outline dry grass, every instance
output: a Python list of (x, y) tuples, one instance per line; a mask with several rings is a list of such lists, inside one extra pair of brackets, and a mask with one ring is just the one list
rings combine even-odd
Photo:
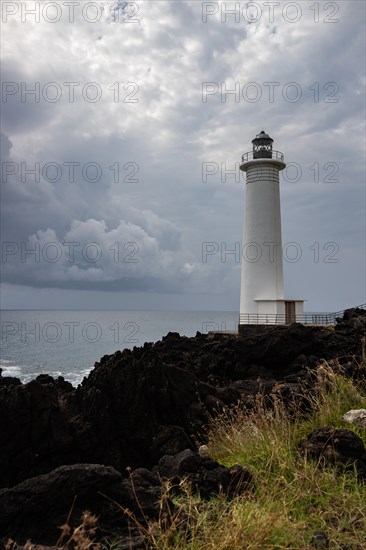
[[(330, 425), (351, 429), (366, 442), (366, 430), (345, 424), (342, 419), (343, 414), (353, 408), (366, 408), (366, 393), (351, 380), (325, 363), (318, 368), (315, 388), (305, 396), (311, 406), (311, 413), (304, 417), (292, 410), (290, 415), (276, 391), (272, 396), (272, 407), (266, 406), (263, 396), (258, 396), (253, 410), (248, 412), (239, 408), (228, 410), (211, 421), (208, 431), (208, 451), (210, 456), (227, 467), (237, 463), (249, 469), (255, 478), (255, 486), (253, 490), (230, 501), (221, 496), (205, 502), (192, 492), (188, 483), (182, 481), (180, 497), (174, 496), (167, 482), (161, 505), (160, 519), (146, 527), (136, 520), (136, 524), (146, 541), (146, 548), (160, 550), (276, 550), (284, 549), (307, 550), (318, 548), (312, 540), (316, 532), (326, 532), (330, 550), (366, 550), (366, 486), (359, 483), (355, 472), (339, 473), (333, 468), (318, 469), (317, 463), (302, 457), (297, 450), (300, 440), (314, 429)], [(120, 540), (106, 541), (99, 545), (93, 542), (96, 518), (84, 514), (82, 526), (72, 532), (67, 525), (63, 526), (63, 535), (58, 547), (66, 549), (70, 547), (80, 550), (116, 550), (125, 547)], [(174, 500), (175, 511), (167, 515), (167, 498)]]
[(278, 549), (287, 548), (308, 550), (317, 547), (312, 544), (314, 533), (321, 531), (327, 534), (330, 549), (366, 550), (366, 488), (359, 483), (354, 472), (340, 474), (331, 468), (320, 470), (315, 463), (301, 456), (297, 451), (300, 440), (316, 428), (329, 425), (352, 429), (366, 441), (365, 430), (347, 425), (342, 421), (342, 415), (350, 409), (366, 407), (366, 396), (351, 380), (334, 372), (325, 362), (317, 371), (316, 391), (305, 396), (311, 403), (313, 413), (304, 420), (299, 415), (289, 414), (283, 403), (275, 392), (272, 398), (272, 408), (265, 406), (263, 397), (258, 396), (254, 409), (249, 412), (239, 408), (227, 411), (212, 421), (208, 435), (208, 450), (211, 457), (227, 466), (238, 463), (246, 467), (255, 475), (255, 491), (236, 498), (231, 502), (218, 498), (205, 503), (188, 491), (176, 502), (181, 510), (188, 511), (190, 518), (189, 525), (175, 533), (175, 537), (167, 537), (162, 531), (149, 542), (158, 550), (193, 550)]
[[(71, 528), (69, 524), (70, 514), (66, 523), (60, 527), (61, 534), (54, 548), (58, 548), (66, 550), (72, 549), (75, 550), (102, 550), (101, 544), (94, 541), (94, 537), (96, 532), (98, 518), (86, 510), (82, 515), (81, 522), (79, 526), (75, 528)], [(27, 541), (21, 549), (28, 550), (43, 550), (45, 547), (41, 545), (34, 544), (30, 541)], [(5, 550), (15, 550), (20, 547), (12, 540), (10, 538), (5, 546)]]

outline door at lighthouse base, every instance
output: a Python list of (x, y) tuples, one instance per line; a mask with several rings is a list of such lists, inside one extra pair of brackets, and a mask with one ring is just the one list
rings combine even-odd
[(286, 301), (285, 304), (285, 320), (286, 324), (288, 324), (296, 322), (296, 315), (295, 302), (291, 301)]

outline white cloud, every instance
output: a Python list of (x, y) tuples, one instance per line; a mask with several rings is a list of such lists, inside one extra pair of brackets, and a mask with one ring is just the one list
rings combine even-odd
[[(3, 267), (7, 277), (11, 268), (25, 285), (50, 284), (81, 288), (82, 282), (112, 291), (125, 276), (125, 288), (144, 287), (149, 292), (221, 292), (230, 294), (230, 307), (237, 307), (240, 276), (238, 262), (222, 262), (219, 254), (202, 263), (202, 242), (226, 242), (229, 247), (242, 238), (243, 186), (229, 177), (222, 183), (220, 172), (202, 183), (202, 162), (215, 162), (231, 170), (243, 152), (250, 149), (253, 136), (264, 127), (275, 140), (275, 147), (283, 151), (287, 161), (301, 165), (302, 179), (295, 184), (282, 182), (283, 241), (298, 239), (305, 250), (314, 243), (338, 242), (340, 249), (340, 264), (332, 266), (333, 294), (326, 285), (315, 289), (308, 275), (322, 268), (305, 258), (299, 268), (304, 277), (295, 294), (312, 297), (310, 308), (314, 310), (328, 292), (324, 307), (339, 309), (346, 304), (349, 283), (363, 301), (365, 275), (362, 268), (350, 271), (351, 283), (344, 279), (346, 259), (357, 264), (363, 256), (364, 200), (362, 153), (364, 128), (364, 4), (359, 2), (319, 2), (319, 23), (311, 3), (296, 3), (301, 9), (301, 20), (290, 24), (283, 15), (287, 2), (281, 2), (271, 23), (263, 3), (263, 17), (253, 25), (229, 15), (223, 24), (220, 16), (225, 3), (217, 2), (218, 12), (203, 23), (201, 1), (136, 2), (138, 23), (122, 22), (129, 8), (120, 3), (119, 22), (113, 23), (108, 2), (99, 23), (87, 23), (75, 6), (75, 23), (70, 23), (64, 15), (57, 23), (33, 22), (30, 15), (23, 24), (18, 13), (3, 24), (3, 80), (32, 88), (39, 82), (41, 93), (39, 104), (29, 94), (23, 102), (20, 91), (3, 102), (4, 161), (44, 166), (48, 163), (99, 163), (103, 178), (94, 184), (84, 180), (80, 169), (74, 182), (70, 184), (65, 167), (58, 183), (29, 178), (22, 184), (20, 172), (3, 184), (4, 238), (17, 244), (33, 239), (44, 245), (49, 238), (60, 244), (67, 239), (95, 240), (105, 251), (116, 242), (139, 242), (141, 263), (117, 266), (106, 252), (96, 265), (42, 262), (35, 266), (12, 258)], [(42, 93), (52, 81), (62, 92), (62, 99), (54, 103), (43, 100)], [(101, 100), (94, 103), (85, 100), (86, 85), (94, 81), (102, 92)], [(323, 183), (328, 174), (327, 163), (338, 163), (338, 184)], [(217, 92), (202, 102), (202, 82), (217, 82)], [(128, 182), (128, 162), (138, 165), (137, 182)], [(295, 266), (286, 265), (287, 279), (293, 287), (298, 276)], [(247, 99), (256, 90), (245, 86), (254, 82), (262, 94), (256, 103)], [(67, 82), (76, 82), (74, 103), (69, 103)], [(223, 82), (228, 90), (239, 87), (239, 97), (219, 93)], [(121, 181), (115, 184), (111, 167), (119, 162)], [(296, 103), (285, 98), (300, 89), (302, 95)], [(320, 183), (314, 183), (314, 162), (319, 164)], [(121, 82), (119, 101), (115, 103), (116, 82)], [(242, 13), (245, 3), (226, 2), (227, 8), (239, 5)], [(269, 82), (273, 82), (274, 101), (269, 101)], [(198, 304), (196, 295), (191, 298), (193, 308)], [(332, 5), (340, 8), (332, 15)], [(134, 104), (122, 100), (139, 99)]]

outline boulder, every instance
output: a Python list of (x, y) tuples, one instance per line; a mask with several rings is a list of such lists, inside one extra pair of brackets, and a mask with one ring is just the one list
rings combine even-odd
[(366, 409), (352, 409), (343, 415), (343, 419), (345, 422), (353, 424), (362, 428), (366, 428)]
[(49, 473), (26, 480), (12, 488), (0, 490), (0, 532), (5, 539), (10, 537), (19, 544), (24, 544), (29, 538), (34, 543), (52, 545), (56, 543), (61, 533), (59, 527), (67, 522), (69, 513), (71, 513), (68, 523), (72, 527), (76, 527), (80, 522), (81, 514), (85, 509), (103, 517), (103, 508), (110, 508), (110, 504), (100, 495), (100, 491), (114, 499), (118, 499), (121, 494), (121, 476), (114, 468), (97, 465), (79, 464), (70, 466), (62, 466)]
[(326, 466), (329, 465), (334, 465), (348, 470), (356, 468), (359, 479), (366, 479), (366, 449), (361, 438), (350, 430), (331, 427), (324, 427), (311, 432), (306, 439), (301, 442), (299, 448), (302, 453), (310, 458), (318, 460), (320, 465)]
[(223, 494), (230, 499), (235, 497), (252, 488), (253, 484), (253, 478), (250, 472), (245, 468), (239, 465), (235, 465), (230, 468), (227, 468), (208, 457), (194, 452), (187, 448), (186, 450), (174, 456), (165, 456), (160, 460), (156, 470), (163, 479), (170, 479), (177, 487), (183, 479), (187, 479), (191, 485), (194, 491), (198, 491), (201, 497), (207, 499), (215, 495)]
[[(60, 527), (67, 523), (73, 531), (80, 524), (83, 512), (87, 510), (98, 519), (95, 537), (98, 541), (105, 537), (121, 539), (120, 548), (144, 548), (144, 533), (150, 521), (159, 520), (162, 489), (159, 478), (148, 470), (142, 469), (132, 472), (129, 478), (122, 480), (121, 474), (111, 467), (91, 464), (78, 464), (58, 468), (47, 474), (35, 477), (23, 482), (12, 488), (0, 490), (0, 531), (4, 545), (9, 537), (19, 544), (23, 544), (30, 538), (34, 544), (51, 545), (56, 544), (61, 534)], [(169, 506), (172, 513), (174, 507), (167, 499), (164, 507)]]

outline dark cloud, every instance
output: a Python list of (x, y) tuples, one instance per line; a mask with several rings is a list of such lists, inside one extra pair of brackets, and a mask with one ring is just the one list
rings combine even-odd
[[(3, 280), (10, 295), (6, 307), (19, 306), (14, 289), (19, 287), (24, 304), (34, 304), (34, 296), (41, 296), (45, 306), (53, 307), (61, 302), (84, 305), (85, 298), (72, 293), (83, 291), (97, 300), (96, 308), (108, 302), (102, 295), (127, 292), (135, 308), (147, 303), (163, 309), (170, 306), (173, 293), (176, 307), (223, 307), (238, 308), (240, 264), (235, 256), (221, 254), (242, 240), (243, 184), (224, 171), (233, 169), (243, 153), (251, 148), (252, 136), (264, 127), (275, 140), (275, 148), (283, 151), (287, 162), (301, 168), (301, 177), (295, 182), (282, 179), (283, 242), (297, 241), (302, 250), (301, 262), (284, 262), (288, 293), (308, 299), (307, 309), (338, 309), (364, 300), (365, 281), (363, 236), (365, 231), (363, 153), (364, 117), (364, 4), (357, 2), (319, 3), (319, 23), (314, 23), (315, 12), (301, 2), (301, 20), (291, 24), (283, 17), (284, 1), (277, 8), (272, 22), (264, 9), (261, 20), (250, 25), (243, 17), (244, 3), (239, 3), (241, 14), (222, 16), (223, 3), (216, 3), (219, 12), (202, 22), (203, 3), (195, 2), (137, 2), (139, 23), (123, 23), (125, 8), (119, 10), (119, 23), (106, 12), (96, 24), (87, 23), (77, 11), (74, 24), (64, 17), (56, 24), (23, 22), (15, 16), (3, 25), (3, 81), (31, 87), (38, 81), (41, 91), (54, 82), (63, 92), (58, 102), (46, 101), (41, 93), (39, 102), (13, 94), (2, 105), (2, 163), (15, 163), (17, 173), (2, 180), (2, 240), (16, 245), (19, 253), (9, 254), (3, 264)], [(64, 254), (57, 262), (26, 256), (22, 262), (21, 246), (47, 247), (50, 243)], [(139, 262), (113, 261), (115, 243), (136, 243)], [(101, 259), (94, 263), (79, 251), (92, 242), (102, 251)], [(328, 242), (338, 244), (337, 263), (325, 263)], [(217, 163), (217, 173), (202, 180), (203, 163)], [(339, 6), (338, 23), (325, 23), (331, 4)], [(203, 243), (215, 243), (219, 251), (203, 261)], [(22, 164), (29, 170), (39, 162), (39, 178), (22, 177)], [(65, 252), (65, 242), (79, 242), (72, 263)], [(203, 83), (214, 83), (216, 92), (202, 101)], [(102, 177), (93, 183), (93, 167), (83, 171), (90, 163), (98, 164)], [(100, 90), (100, 100), (93, 102), (86, 93)], [(319, 243), (321, 261), (314, 260), (314, 243)], [(69, 163), (76, 163), (74, 181), (70, 181)], [(55, 164), (63, 169), (58, 180), (54, 182)], [(75, 83), (72, 101), (66, 83)], [(327, 183), (333, 168), (337, 182)], [(57, 289), (44, 299), (43, 289)], [(257, 102), (247, 92), (251, 92), (260, 91)], [(293, 94), (299, 93), (298, 101), (292, 101)], [(127, 255), (133, 249), (121, 249)], [(270, 99), (270, 82), (274, 96)]]

